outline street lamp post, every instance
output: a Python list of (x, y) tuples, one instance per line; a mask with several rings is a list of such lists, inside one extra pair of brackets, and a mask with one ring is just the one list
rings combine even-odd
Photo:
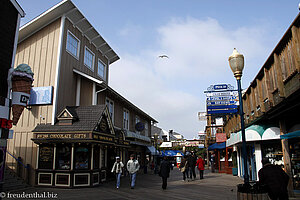
[(244, 66), (244, 56), (241, 54), (234, 48), (233, 52), (229, 57), (229, 64), (231, 69), (234, 74), (235, 79), (236, 77), (238, 87), (239, 101), (239, 112), (241, 121), (242, 141), (242, 152), (244, 163), (244, 184), (249, 184), (249, 179), (247, 163), (247, 155), (246, 142), (245, 133), (244, 118), (243, 105), (241, 87), (241, 81), (242, 73)]

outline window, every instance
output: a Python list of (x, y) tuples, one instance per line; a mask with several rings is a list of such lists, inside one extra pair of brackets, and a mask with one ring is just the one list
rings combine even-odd
[(59, 169), (65, 169), (69, 170), (71, 166), (71, 145), (64, 145), (60, 144), (56, 146), (57, 156), (56, 168)]
[(148, 136), (149, 133), (148, 128), (148, 124), (149, 123), (145, 122), (145, 136)]
[(54, 151), (53, 145), (43, 144), (39, 146), (39, 166), (38, 164), (39, 169), (53, 169), (53, 165)]
[[(136, 125), (139, 121), (140, 123), (140, 119), (137, 115), (136, 118), (135, 123)], [(141, 134), (139, 133), (141, 132), (136, 130), (136, 133)]]
[(123, 127), (125, 130), (129, 130), (129, 111), (126, 109), (124, 109), (123, 112)]
[(95, 56), (93, 52), (86, 47), (85, 47), (84, 62), (84, 63), (87, 67), (93, 71), (94, 69), (94, 58)]
[(112, 120), (113, 123), (114, 121), (114, 102), (111, 100), (107, 98), (106, 101), (106, 105), (108, 108), (110, 115), (110, 116)]
[(75, 149), (74, 164), (75, 162), (75, 169), (89, 169), (89, 162), (90, 158), (89, 153), (89, 149), (87, 145), (83, 145), (81, 146), (77, 146)]
[(79, 58), (80, 41), (69, 31), (68, 30), (67, 37), (66, 50), (77, 59)]
[(104, 81), (106, 78), (106, 66), (99, 58), (98, 60), (98, 74)]

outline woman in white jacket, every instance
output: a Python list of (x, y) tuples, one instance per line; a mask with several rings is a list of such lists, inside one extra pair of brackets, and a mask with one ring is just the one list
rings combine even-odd
[(112, 173), (116, 173), (117, 184), (116, 186), (118, 190), (120, 186), (120, 180), (122, 172), (122, 167), (123, 169), (124, 165), (120, 160), (120, 157), (116, 157), (116, 162), (115, 162), (111, 171)]

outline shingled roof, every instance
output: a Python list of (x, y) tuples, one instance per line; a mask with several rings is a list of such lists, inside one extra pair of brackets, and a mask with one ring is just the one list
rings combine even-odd
[(76, 116), (77, 120), (73, 121), (73, 125), (58, 125), (58, 122), (54, 125), (48, 124), (41, 124), (37, 125), (33, 131), (34, 132), (50, 132), (71, 131), (92, 131), (95, 127), (101, 116), (106, 108), (106, 106), (104, 105), (95, 105), (91, 106), (69, 106), (65, 108), (74, 116)]

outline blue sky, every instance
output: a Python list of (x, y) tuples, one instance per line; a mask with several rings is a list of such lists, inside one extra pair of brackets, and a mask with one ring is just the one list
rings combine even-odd
[[(236, 83), (228, 64), (228, 58), (234, 47), (245, 56), (245, 66), (242, 79), (242, 87), (246, 89), (299, 12), (298, 7), (299, 0), (256, 0), (248, 1), (238, 0), (217, 1), (191, 0), (187, 1), (179, 0), (131, 0), (127, 1), (119, 0), (73, 0), (74, 3), (122, 59), (111, 65), (109, 85), (154, 118), (159, 121), (159, 126), (166, 130), (172, 129), (190, 139), (196, 136), (198, 132), (204, 130), (205, 123), (198, 121), (197, 115), (198, 111), (205, 111), (205, 95), (203, 91), (213, 84), (228, 83), (236, 87)], [(60, 0), (17, 0), (27, 15), (21, 20), (21, 25), (27, 22), (56, 4)], [(164, 54), (168, 55), (170, 59), (159, 59), (158, 56)]]

